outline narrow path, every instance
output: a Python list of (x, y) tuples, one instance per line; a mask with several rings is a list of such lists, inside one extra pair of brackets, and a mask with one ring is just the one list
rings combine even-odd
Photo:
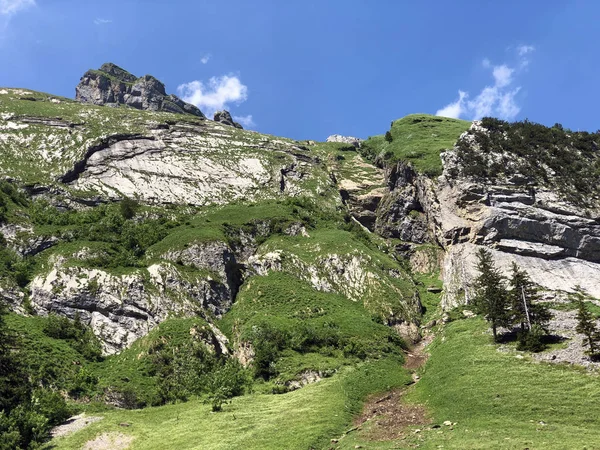
[[(365, 403), (362, 414), (354, 421), (354, 425), (359, 429), (369, 421), (369, 427), (365, 434), (365, 439), (377, 441), (384, 441), (402, 439), (406, 434), (407, 427), (430, 424), (425, 409), (422, 405), (407, 404), (402, 400), (407, 388), (399, 388), (385, 394), (372, 397)], [(404, 367), (412, 373), (412, 378), (414, 383), (418, 382), (419, 378), (416, 371), (424, 365), (428, 358), (425, 348), (434, 338), (434, 334), (428, 334), (422, 340), (407, 351)]]

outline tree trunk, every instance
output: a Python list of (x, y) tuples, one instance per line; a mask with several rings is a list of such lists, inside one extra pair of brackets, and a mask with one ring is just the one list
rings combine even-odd
[(496, 323), (492, 323), (492, 328), (494, 341), (496, 342), (497, 340), (497, 332)]

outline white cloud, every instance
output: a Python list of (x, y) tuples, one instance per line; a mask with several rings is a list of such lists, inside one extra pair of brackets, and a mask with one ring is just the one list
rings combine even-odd
[(458, 118), (465, 113), (465, 100), (468, 95), (466, 92), (459, 90), (459, 96), (458, 100), (445, 106), (445, 107), (437, 111), (435, 115), (440, 116), (454, 118)]
[(535, 47), (530, 45), (521, 45), (516, 50), (518, 55), (520, 59), (520, 68), (522, 69), (526, 68), (529, 64), (529, 58), (527, 55), (532, 52), (535, 51)]
[(213, 56), (209, 53), (208, 53), (203, 56), (202, 56), (201, 60), (200, 60), (202, 64), (207, 64), (211, 58)]
[(493, 74), (495, 81), (495, 85), (501, 88), (509, 85), (512, 81), (512, 75), (515, 70), (511, 68), (504, 64), (502, 65), (493, 67)]
[(109, 19), (97, 18), (92, 22), (96, 25), (101, 25), (108, 24), (112, 23), (112, 20)]
[(249, 115), (245, 116), (233, 116), (234, 121), (235, 121), (241, 124), (244, 128), (248, 129), (252, 128), (256, 125), (253, 120), (253, 116), (252, 115)]
[(535, 47), (530, 45), (522, 45), (517, 48), (517, 52), (520, 57), (524, 56), (529, 53), (534, 51), (535, 49)]
[(5, 15), (9, 16), (14, 14), (20, 11), (36, 5), (35, 0), (0, 0), (0, 15)]
[(479, 119), (485, 116), (493, 116), (509, 120), (515, 118), (521, 110), (517, 102), (517, 95), (521, 89), (520, 85), (515, 87), (516, 75), (530, 63), (527, 55), (535, 50), (534, 46), (524, 45), (517, 48), (518, 64), (516, 68), (506, 64), (494, 65), (486, 58), (481, 62), (484, 68), (490, 70), (494, 80), (494, 85), (485, 86), (478, 95), (470, 100), (468, 92), (460, 90), (458, 99), (437, 111), (436, 115), (454, 118), (460, 118)]
[(247, 100), (248, 94), (248, 88), (240, 80), (237, 76), (228, 75), (217, 77), (212, 77), (206, 84), (201, 81), (194, 81), (178, 86), (177, 91), (184, 101), (194, 104), (202, 110), (208, 117), (212, 117), (214, 113), (219, 110), (228, 109), (228, 104), (239, 104)]

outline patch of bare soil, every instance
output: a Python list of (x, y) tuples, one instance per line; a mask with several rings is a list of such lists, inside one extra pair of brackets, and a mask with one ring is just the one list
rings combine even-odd
[(103, 417), (95, 416), (87, 416), (84, 414), (79, 414), (81, 415), (74, 416), (69, 419), (64, 423), (52, 429), (51, 432), (52, 437), (61, 437), (69, 435), (84, 428), (89, 425), (95, 422), (103, 419)]
[(430, 423), (424, 407), (419, 405), (404, 404), (402, 397), (405, 391), (399, 389), (390, 392), (386, 395), (372, 398), (366, 403), (362, 414), (355, 421), (355, 426), (359, 427), (371, 420), (372, 424), (365, 436), (370, 440), (379, 441), (398, 440), (405, 436), (407, 428), (413, 426), (424, 426)]
[(84, 445), (83, 450), (126, 450), (134, 440), (134, 437), (119, 433), (105, 433), (89, 441)]
[[(424, 407), (420, 405), (406, 404), (403, 400), (405, 389), (397, 389), (383, 395), (374, 396), (368, 399), (363, 409), (363, 413), (355, 420), (354, 425), (359, 428), (368, 421), (372, 423), (365, 437), (371, 440), (378, 441), (398, 440), (406, 436), (408, 427), (417, 426), (425, 426), (431, 423)], [(418, 382), (418, 377), (415, 372), (419, 368), (427, 361), (428, 355), (425, 351), (425, 347), (432, 341), (434, 335), (430, 334), (414, 346), (407, 352), (404, 367), (413, 372), (413, 381)]]

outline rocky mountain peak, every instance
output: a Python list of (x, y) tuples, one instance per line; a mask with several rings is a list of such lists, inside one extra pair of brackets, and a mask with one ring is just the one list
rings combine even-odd
[(231, 115), (228, 111), (224, 110), (223, 111), (219, 111), (215, 112), (213, 120), (216, 122), (222, 123), (226, 125), (235, 127), (236, 128), (243, 129), (242, 125), (234, 121)]
[(131, 83), (136, 81), (137, 77), (120, 67), (113, 63), (105, 63), (100, 67), (99, 71), (107, 74), (122, 81)]
[(88, 70), (82, 77), (76, 89), (76, 100), (85, 103), (91, 103), (97, 105), (113, 106), (126, 105), (140, 110), (162, 111), (183, 114), (189, 114), (200, 117), (205, 115), (195, 106), (185, 102), (173, 94), (167, 95), (164, 83), (149, 74), (142, 77), (137, 77), (124, 69), (112, 63), (105, 63), (97, 70)]

